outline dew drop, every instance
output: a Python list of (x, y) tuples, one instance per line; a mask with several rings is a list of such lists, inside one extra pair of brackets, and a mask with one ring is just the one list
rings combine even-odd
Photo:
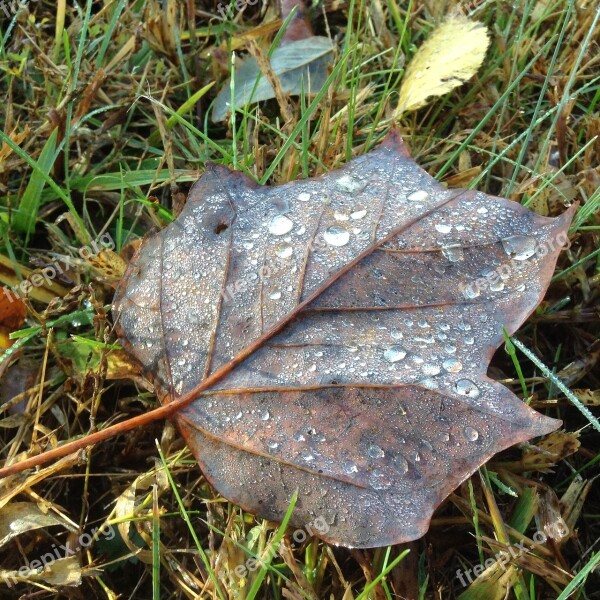
[(269, 225), (269, 232), (274, 235), (279, 236), (284, 235), (290, 232), (293, 228), (294, 224), (290, 219), (283, 215), (276, 215), (271, 221)]
[(455, 389), (458, 394), (472, 398), (476, 398), (480, 395), (480, 391), (476, 384), (472, 381), (468, 379), (460, 379), (455, 384)]
[(343, 465), (343, 469), (345, 473), (350, 474), (357, 473), (358, 469), (357, 465), (351, 462), (345, 462)]
[(379, 458), (383, 458), (385, 455), (384, 451), (378, 446), (374, 444), (371, 444), (367, 449), (367, 454), (369, 457), (374, 459)]
[(268, 410), (261, 415), (261, 420), (264, 421), (268, 421), (270, 418), (270, 414)]
[(457, 373), (462, 370), (463, 366), (461, 362), (455, 358), (450, 358), (443, 361), (442, 365), (445, 370), (452, 373)]
[(340, 211), (335, 211), (334, 214), (334, 219), (338, 221), (348, 221), (350, 217), (347, 214)]
[(422, 201), (428, 198), (429, 194), (427, 191), (423, 190), (419, 190), (410, 194), (407, 198), (407, 200), (417, 202)]
[(390, 363), (394, 363), (403, 360), (406, 356), (406, 351), (400, 346), (395, 345), (387, 349), (384, 353), (384, 359)]
[(470, 284), (462, 288), (462, 292), (464, 297), (469, 300), (474, 299), (480, 296), (480, 290), (478, 285)]
[(498, 292), (503, 290), (505, 286), (505, 284), (501, 281), (497, 281), (490, 284), (490, 290), (494, 292)]
[(269, 442), (268, 445), (269, 448), (272, 449), (277, 449), (279, 445), (277, 442)]
[(398, 340), (403, 339), (403, 335), (402, 332), (397, 329), (392, 329), (390, 332), (391, 337), (394, 339)]
[(350, 237), (350, 233), (346, 230), (341, 227), (337, 226), (332, 226), (327, 229), (324, 234), (324, 238), (326, 242), (332, 246), (338, 247), (345, 246), (349, 241)]
[(502, 239), (501, 242), (504, 250), (512, 259), (520, 261), (526, 260), (535, 254), (536, 241), (535, 237), (523, 235), (515, 235)]
[(360, 210), (350, 213), (350, 217), (355, 220), (359, 220), (363, 219), (366, 215), (367, 211), (363, 209), (364, 210)]
[(280, 299), (282, 295), (280, 291), (275, 291), (269, 294), (269, 298), (273, 300), (278, 300)]
[(479, 436), (479, 432), (475, 429), (469, 426), (468, 426), (463, 429), (464, 435), (467, 440), (472, 442), (477, 440)]
[(442, 247), (442, 254), (451, 262), (457, 262), (462, 261), (464, 257), (464, 253), (463, 249), (460, 245), (456, 244), (448, 244)]
[(293, 252), (293, 247), (288, 243), (284, 242), (277, 246), (276, 251), (276, 255), (281, 258), (288, 258), (292, 256)]
[(435, 229), (440, 233), (445, 234), (450, 232), (452, 228), (452, 226), (443, 223), (439, 223), (435, 225)]
[(426, 375), (430, 376), (434, 376), (439, 374), (441, 370), (439, 366), (432, 364), (424, 364), (421, 368), (422, 372)]
[(309, 201), (311, 196), (310, 193), (304, 192), (299, 194), (298, 199), (303, 202), (305, 202)]
[(403, 456), (399, 454), (394, 457), (393, 462), (396, 469), (402, 475), (407, 473), (409, 468), (408, 462)]
[(335, 184), (337, 189), (342, 192), (354, 194), (358, 193), (362, 191), (367, 187), (367, 183), (357, 178), (355, 178), (349, 175), (345, 175), (336, 180)]

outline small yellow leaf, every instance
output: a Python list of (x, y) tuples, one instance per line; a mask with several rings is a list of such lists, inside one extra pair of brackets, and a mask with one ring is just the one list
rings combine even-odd
[(403, 113), (417, 109), (425, 105), (429, 97), (442, 95), (463, 84), (474, 75), (482, 63), (489, 43), (488, 31), (484, 25), (461, 16), (453, 16), (436, 28), (415, 54), (408, 65), (401, 85), (398, 106), (395, 112), (395, 118), (399, 118)]

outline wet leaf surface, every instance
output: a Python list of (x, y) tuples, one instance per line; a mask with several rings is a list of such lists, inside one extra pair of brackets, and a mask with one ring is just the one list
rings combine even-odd
[(226, 498), (265, 518), (281, 520), (296, 487), (300, 491), (292, 523), (301, 527), (320, 518), (327, 525), (314, 533), (331, 542), (348, 546), (373, 547), (415, 539), (425, 534), (434, 508), (458, 485), (496, 452), (516, 443), (556, 430), (561, 423), (533, 411), (503, 386), (486, 376), (488, 362), (503, 340), (502, 325), (512, 334), (540, 302), (551, 277), (573, 210), (556, 219), (542, 218), (514, 202), (475, 191), (447, 190), (413, 162), (398, 134), (393, 131), (377, 149), (326, 175), (273, 187), (259, 187), (241, 174), (213, 164), (192, 189), (181, 215), (162, 231), (148, 238), (134, 257), (116, 294), (114, 314), (123, 343), (153, 377), (163, 403), (192, 393), (199, 396), (174, 419), (207, 477)]

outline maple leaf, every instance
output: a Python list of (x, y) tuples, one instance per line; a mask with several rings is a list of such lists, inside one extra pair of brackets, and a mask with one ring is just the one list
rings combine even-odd
[(485, 373), (490, 359), (503, 340), (502, 326), (513, 334), (541, 300), (549, 282), (575, 207), (555, 220), (539, 216), (514, 202), (475, 191), (447, 190), (413, 162), (398, 133), (393, 131), (377, 149), (324, 176), (262, 188), (240, 173), (212, 164), (192, 189), (182, 213), (174, 222), (142, 244), (116, 294), (114, 314), (123, 344), (152, 375), (163, 403), (187, 397), (196, 399), (174, 416), (177, 424), (207, 478), (229, 500), (262, 517), (281, 521), (296, 488), (299, 493), (292, 523), (300, 527), (319, 519), (328, 525), (315, 533), (331, 543), (357, 547), (374, 547), (416, 539), (426, 532), (433, 510), (454, 489), (499, 450), (556, 429), (561, 424), (534, 411)]

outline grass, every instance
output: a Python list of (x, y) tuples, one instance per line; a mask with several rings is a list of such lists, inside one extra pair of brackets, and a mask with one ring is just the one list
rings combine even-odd
[[(490, 373), (539, 410), (564, 421), (564, 432), (503, 452), (458, 488), (437, 511), (425, 538), (400, 546), (360, 551), (331, 546), (311, 536), (296, 544), (291, 529), (253, 517), (219, 496), (207, 482), (171, 424), (159, 421), (51, 465), (0, 481), (0, 533), (12, 522), (17, 535), (0, 546), (0, 597), (80, 597), (64, 583), (80, 580), (79, 594), (95, 598), (334, 598), (338, 599), (447, 598), (590, 598), (598, 596), (600, 508), (593, 484), (598, 473), (598, 422), (593, 409), (600, 403), (598, 334), (600, 201), (600, 21), (592, 3), (563, 0), (456, 3), (378, 1), (314, 2), (311, 13), (318, 34), (332, 34), (338, 51), (328, 82), (316, 96), (291, 99), (292, 120), (284, 124), (275, 101), (241, 108), (229, 124), (212, 124), (209, 107), (230, 71), (229, 49), (242, 55), (244, 39), (255, 39), (266, 54), (281, 26), (277, 13), (250, 6), (227, 21), (215, 20), (216, 4), (115, 0), (111, 2), (53, 3), (32, 0), (2, 19), (0, 43), (1, 137), (0, 158), (0, 282), (13, 284), (69, 256), (70, 266), (52, 286), (32, 286), (25, 301), (26, 322), (19, 318), (12, 302), (0, 322), (0, 431), (3, 460), (21, 459), (155, 407), (152, 389), (116, 344), (109, 313), (113, 289), (137, 239), (173, 220), (189, 188), (210, 161), (238, 168), (260, 183), (278, 183), (325, 172), (372, 147), (389, 129), (405, 64), (443, 16), (455, 7), (489, 26), (493, 43), (476, 78), (417, 112), (405, 114), (399, 125), (418, 163), (443, 182), (512, 198), (542, 215), (556, 216), (576, 199), (580, 205), (546, 299), (491, 365)], [(30, 573), (8, 586), (8, 573), (102, 524), (111, 532), (78, 549), (77, 560), (56, 560), (43, 575)], [(79, 251), (108, 232), (115, 249), (88, 261)], [(537, 543), (538, 528), (561, 516), (570, 533)], [(18, 502), (30, 505), (31, 517), (25, 525), (10, 521)], [(501, 550), (509, 554), (504, 567), (476, 568)], [(49, 511), (61, 524), (39, 528), (34, 523)]]

